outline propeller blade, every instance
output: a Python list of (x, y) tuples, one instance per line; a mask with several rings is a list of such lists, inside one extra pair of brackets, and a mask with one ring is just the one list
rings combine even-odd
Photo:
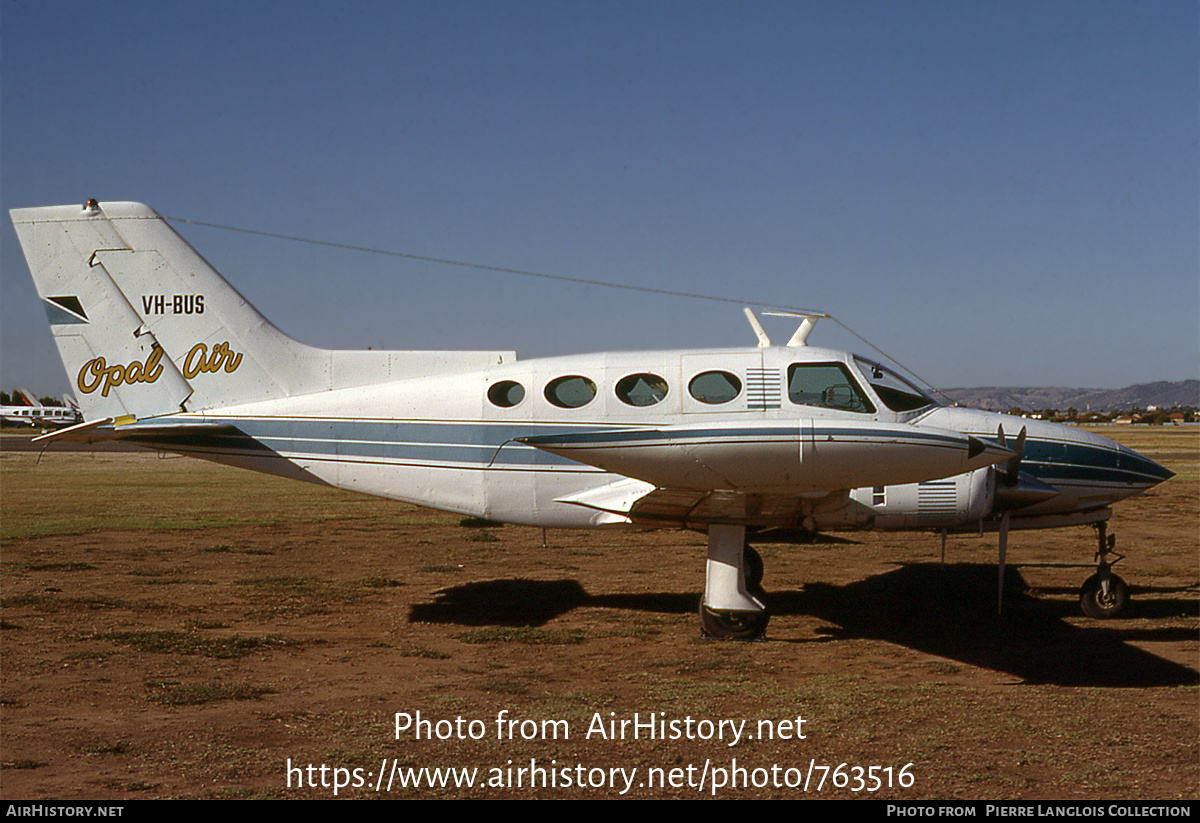
[(1020, 474), (1020, 467), (1025, 445), (1027, 428), (1023, 426), (1012, 449), (1016, 454), (1006, 463), (1005, 480), (1010, 485), (1015, 485)]

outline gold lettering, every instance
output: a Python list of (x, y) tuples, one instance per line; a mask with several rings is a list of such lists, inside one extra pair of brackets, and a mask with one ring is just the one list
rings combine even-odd
[[(98, 357), (86, 363), (81, 369), (77, 378), (77, 385), (82, 393), (89, 394), (98, 387), (106, 369), (106, 360), (102, 357)], [(96, 379), (91, 382), (85, 383), (85, 377), (90, 372)]]
[[(185, 378), (190, 380), (202, 371), (208, 371), (204, 367), (204, 357), (207, 353), (207, 345), (201, 342), (194, 345), (189, 351), (185, 358), (184, 363), (183, 374)], [(193, 363), (193, 357), (198, 356), (198, 362)]]
[(228, 340), (213, 345), (211, 353), (205, 343), (197, 343), (190, 349), (184, 360), (183, 374), (185, 378), (190, 379), (202, 373), (215, 373), (224, 368), (225, 373), (232, 373), (237, 370), (242, 360), (242, 354), (230, 350)]
[(208, 373), (214, 373), (218, 371), (221, 358), (220, 349), (224, 344), (215, 344), (211, 354), (202, 370)]
[(152, 383), (156, 381), (163, 371), (161, 361), (164, 351), (161, 347), (156, 345), (147, 359), (142, 369), (142, 382)]
[[(81, 393), (90, 394), (100, 387), (102, 396), (107, 397), (111, 388), (138, 383), (154, 383), (162, 375), (164, 350), (156, 344), (144, 362), (135, 360), (127, 365), (120, 364), (108, 365), (104, 357), (97, 357), (86, 362), (78, 373), (76, 383)], [(242, 354), (233, 352), (226, 341), (214, 345), (210, 355), (206, 343), (197, 343), (189, 351), (184, 359), (183, 374), (186, 379), (190, 379), (201, 373), (216, 373), (223, 367), (227, 374), (236, 371), (242, 359)]]
[(106, 397), (110, 389), (115, 386), (119, 386), (125, 379), (126, 367), (119, 364), (113, 366), (108, 369), (104, 386), (102, 390), (102, 396)]
[(242, 357), (242, 353), (235, 353), (230, 350), (228, 344), (228, 340), (214, 346), (213, 358), (210, 362), (211, 370), (215, 372), (221, 367), (222, 359), (224, 362), (224, 370), (228, 373), (234, 372), (240, 364)]

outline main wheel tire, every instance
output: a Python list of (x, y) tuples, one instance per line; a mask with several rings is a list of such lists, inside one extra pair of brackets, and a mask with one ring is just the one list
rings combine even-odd
[(723, 611), (713, 610), (701, 604), (699, 611), (703, 634), (710, 638), (722, 640), (756, 640), (764, 635), (770, 618), (769, 611)]
[(744, 548), (743, 563), (743, 570), (747, 592), (761, 602), (766, 602), (767, 594), (762, 585), (763, 578), (765, 573), (765, 565), (761, 556), (753, 547), (748, 544)]
[(760, 589), (765, 572), (765, 564), (760, 554), (751, 545), (747, 544), (744, 549), (743, 569), (747, 585)]
[(1109, 584), (1107, 594), (1102, 589), (1102, 574), (1096, 573), (1087, 579), (1081, 588), (1080, 599), (1081, 608), (1084, 614), (1094, 619), (1110, 619), (1117, 616), (1124, 608), (1128, 600), (1128, 589), (1125, 582), (1117, 575), (1109, 574)]

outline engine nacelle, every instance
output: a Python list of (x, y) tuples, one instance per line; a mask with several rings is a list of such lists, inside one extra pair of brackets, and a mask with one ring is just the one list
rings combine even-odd
[[(850, 515), (856, 523), (837, 524), (844, 526), (854, 525), (872, 527), (883, 530), (952, 528), (968, 525), (992, 513), (995, 497), (996, 475), (992, 468), (988, 467), (947, 478), (910, 484), (855, 489), (851, 493)], [(837, 525), (820, 523), (822, 528), (837, 528)]]

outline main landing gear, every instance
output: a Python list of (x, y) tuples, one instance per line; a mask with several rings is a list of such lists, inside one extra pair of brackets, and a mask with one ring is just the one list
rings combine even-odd
[[(1095, 524), (1098, 533), (1097, 572), (1088, 578), (1081, 587), (1080, 604), (1084, 614), (1095, 619), (1108, 619), (1117, 616), (1124, 608), (1128, 600), (1128, 589), (1124, 580), (1111, 572), (1112, 566), (1124, 557), (1115, 552), (1116, 536), (1106, 534), (1106, 521), (1101, 521)], [(1116, 559), (1110, 562), (1107, 557), (1112, 553)]]
[(709, 638), (735, 640), (754, 640), (764, 636), (769, 620), (769, 614), (764, 603), (765, 593), (761, 586), (764, 568), (762, 560), (756, 551), (745, 544), (745, 526), (714, 524), (708, 528), (708, 553), (705, 591), (699, 611), (703, 633)]

